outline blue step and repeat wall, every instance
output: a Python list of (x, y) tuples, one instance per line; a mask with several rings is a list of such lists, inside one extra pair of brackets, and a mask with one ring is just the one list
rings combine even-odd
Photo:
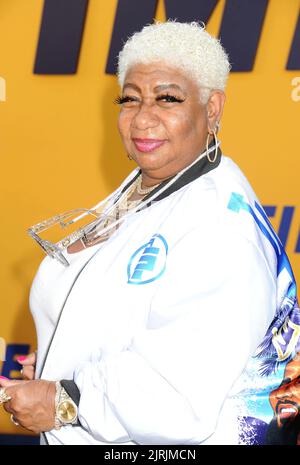
[[(118, 110), (113, 102), (119, 92), (115, 75), (117, 55), (124, 41), (130, 34), (156, 19), (162, 21), (171, 18), (181, 21), (204, 21), (209, 32), (221, 39), (229, 54), (232, 68), (227, 90), (227, 100), (220, 135), (223, 151), (239, 164), (255, 189), (289, 256), (299, 282), (300, 233), (299, 228), (300, 209), (299, 186), (300, 159), (299, 154), (300, 90), (300, 0), (184, 0), (109, 0), (3, 0), (0, 5), (0, 136), (2, 176), (1, 187), (1, 284), (0, 369), (2, 375), (15, 379), (20, 378), (20, 366), (16, 360), (16, 356), (26, 354), (36, 349), (36, 336), (28, 304), (30, 285), (43, 255), (26, 233), (28, 227), (59, 212), (93, 205), (114, 189), (133, 167), (123, 150), (116, 126)], [(12, 424), (7, 414), (0, 409), (0, 444), (37, 444), (37, 438)]]

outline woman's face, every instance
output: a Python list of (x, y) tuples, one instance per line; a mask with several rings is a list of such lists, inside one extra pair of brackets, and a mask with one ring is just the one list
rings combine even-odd
[(127, 73), (120, 102), (122, 106), (119, 117), (118, 125), (122, 140), (127, 152), (137, 163), (150, 182), (159, 182), (175, 174), (191, 163), (204, 150), (208, 131), (208, 124), (207, 109), (200, 101), (200, 96), (197, 84), (190, 78), (175, 68), (162, 64), (139, 64), (132, 67)]

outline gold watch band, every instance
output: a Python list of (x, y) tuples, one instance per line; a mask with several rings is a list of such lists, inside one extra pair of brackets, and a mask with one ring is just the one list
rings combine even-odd
[(55, 415), (54, 428), (57, 430), (63, 426), (75, 424), (77, 423), (78, 415), (78, 411), (77, 406), (73, 400), (68, 394), (59, 381), (57, 381), (56, 384), (55, 409)]

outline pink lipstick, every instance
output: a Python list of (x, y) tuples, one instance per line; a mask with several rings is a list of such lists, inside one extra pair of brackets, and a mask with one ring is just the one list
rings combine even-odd
[(138, 151), (147, 153), (155, 150), (161, 146), (165, 143), (165, 140), (153, 139), (143, 139), (136, 138), (132, 139)]

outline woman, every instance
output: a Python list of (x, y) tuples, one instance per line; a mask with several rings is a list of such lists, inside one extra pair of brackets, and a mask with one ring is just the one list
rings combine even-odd
[[(281, 329), (284, 323), (293, 322), (299, 313), (294, 278), (286, 255), (251, 187), (237, 166), (229, 158), (222, 156), (216, 134), (223, 111), (225, 86), (230, 66), (221, 44), (196, 23), (167, 22), (148, 26), (128, 40), (120, 54), (118, 76), (121, 87), (119, 129), (127, 154), (139, 165), (106, 201), (91, 211), (97, 218), (91, 225), (55, 245), (43, 241), (35, 234), (52, 222), (42, 223), (30, 231), (52, 257), (46, 257), (39, 269), (31, 290), (30, 303), (37, 329), (38, 349), (36, 368), (34, 356), (24, 362), (24, 381), (1, 380), (3, 402), (13, 421), (32, 431), (42, 432), (42, 444), (252, 444), (264, 440), (266, 407), (262, 400), (278, 383), (276, 369), (294, 356), (300, 339)], [(35, 379), (31, 380), (35, 368)]]

